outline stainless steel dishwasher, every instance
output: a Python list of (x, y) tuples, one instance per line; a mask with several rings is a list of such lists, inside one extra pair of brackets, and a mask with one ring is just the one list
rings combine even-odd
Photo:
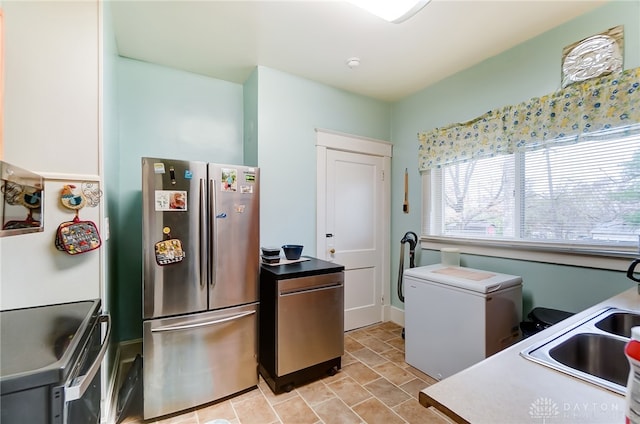
[(261, 271), (260, 326), (260, 371), (264, 378), (275, 393), (292, 390), (296, 386), (323, 375), (334, 374), (341, 366), (341, 357), (344, 352), (344, 279), (342, 266), (312, 258), (305, 258), (303, 262), (276, 266), (263, 264)]

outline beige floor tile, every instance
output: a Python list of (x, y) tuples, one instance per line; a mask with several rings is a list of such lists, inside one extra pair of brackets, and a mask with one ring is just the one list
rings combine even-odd
[(372, 394), (350, 377), (348, 377), (330, 384), (328, 386), (347, 406), (351, 406), (372, 397)]
[(281, 393), (276, 395), (271, 389), (264, 379), (260, 378), (258, 386), (264, 396), (271, 405), (274, 405), (296, 396), (298, 394), (294, 391)]
[(402, 330), (402, 326), (399, 325), (390, 321), (389, 321), (381, 323), (376, 326), (387, 331), (395, 332), (399, 332), (396, 334), (400, 335)]
[(349, 353), (345, 351), (345, 353), (342, 357), (341, 359), (341, 363), (342, 367), (343, 367), (352, 363), (358, 362), (357, 361), (357, 359), (355, 358)]
[(442, 412), (438, 410), (433, 407), (429, 407), (428, 410), (438, 417), (444, 422), (445, 422), (449, 424), (456, 424), (456, 422)]
[(346, 373), (357, 382), (362, 385), (366, 384), (381, 377), (380, 375), (364, 364), (359, 362), (343, 367), (344, 372)]
[(230, 400), (226, 400), (226, 401), (219, 403), (207, 406), (196, 411), (198, 419), (200, 423), (204, 423), (218, 419), (224, 419), (230, 421), (236, 419), (237, 417), (233, 408)]
[(325, 424), (356, 424), (361, 423), (361, 419), (341, 400), (336, 397), (315, 406), (314, 410), (320, 417)]
[(359, 342), (373, 351), (377, 353), (381, 353), (393, 349), (393, 346), (390, 345), (378, 338), (373, 336), (367, 336), (369, 337), (364, 337), (358, 340)]
[(405, 346), (405, 341), (401, 337), (397, 337), (385, 341), (385, 343), (386, 343), (403, 352), (404, 354)]
[(190, 411), (179, 415), (174, 415), (156, 421), (156, 424), (199, 424), (197, 415), (195, 411)]
[(418, 393), (422, 390), (431, 385), (418, 378), (416, 378), (400, 386), (400, 388), (416, 399), (418, 399)]
[(250, 397), (238, 402), (232, 402), (233, 407), (238, 417), (240, 424), (266, 423), (264, 424), (278, 422), (277, 416), (263, 395)]
[(262, 392), (257, 388), (255, 388), (231, 398), (230, 400), (233, 404), (245, 401), (245, 400), (250, 399), (256, 397), (262, 397)]
[(329, 384), (333, 382), (344, 378), (349, 376), (341, 369), (337, 370), (335, 374), (331, 375), (327, 374), (318, 379), (317, 381), (321, 381), (326, 384)]
[(391, 349), (380, 354), (390, 361), (403, 368), (408, 366), (405, 361), (405, 353), (395, 348)]
[(355, 339), (354, 338), (349, 336), (345, 336), (344, 344), (344, 348), (346, 352), (351, 352), (359, 350), (360, 350), (365, 347)]
[(427, 409), (414, 400), (409, 400), (393, 408), (394, 411), (409, 423), (414, 424), (445, 424), (449, 422), (433, 412), (431, 408)]
[(352, 338), (356, 340), (360, 340), (362, 338), (369, 337), (369, 332), (368, 334), (367, 328), (360, 328), (362, 329), (358, 329), (347, 332), (347, 335)]
[(327, 376), (297, 388), (291, 392), (275, 395), (261, 376), (258, 387), (225, 401), (206, 405), (199, 409), (193, 409), (181, 414), (175, 414), (159, 420), (142, 421), (142, 402), (139, 398), (123, 423), (130, 424), (204, 424), (219, 418), (225, 419), (234, 424), (310, 424), (393, 423), (440, 424), (450, 421), (436, 410), (422, 407), (417, 400), (419, 391), (437, 381), (404, 361), (404, 339), (400, 338), (402, 327), (392, 323), (382, 323), (345, 333), (345, 353), (342, 358), (342, 369), (333, 376)]
[(297, 396), (286, 400), (273, 406), (282, 423), (285, 424), (312, 424), (318, 422), (319, 418), (314, 412), (300, 396)]
[(314, 406), (325, 401), (335, 397), (334, 392), (329, 389), (326, 384), (321, 381), (316, 381), (300, 387), (295, 390), (304, 398), (304, 399), (310, 406)]
[(391, 362), (386, 362), (381, 364), (380, 364), (373, 367), (374, 371), (380, 374), (394, 384), (400, 386), (416, 378), (416, 376), (402, 368)]
[(423, 372), (412, 366), (409, 366), (405, 369), (415, 375), (419, 378), (428, 383), (429, 385), (434, 384), (438, 381), (437, 380)]
[(394, 331), (390, 331), (385, 329), (380, 326), (368, 330), (370, 335), (379, 339), (383, 341), (389, 340), (396, 337), (401, 336), (401, 329)]
[(381, 378), (379, 379), (367, 384), (363, 386), (387, 406), (392, 407), (396, 406), (411, 398), (411, 396), (397, 386), (393, 384), (385, 378)]
[(371, 367), (384, 363), (389, 361), (382, 356), (376, 353), (372, 350), (368, 348), (364, 348), (357, 351), (352, 352), (351, 354), (360, 361), (365, 364)]
[(399, 416), (379, 400), (374, 398), (371, 398), (351, 408), (368, 424), (396, 424), (405, 423), (404, 419)]

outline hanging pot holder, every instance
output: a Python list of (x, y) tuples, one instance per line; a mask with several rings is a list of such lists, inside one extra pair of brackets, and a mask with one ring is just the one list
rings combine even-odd
[(181, 262), (186, 255), (183, 249), (181, 240), (170, 237), (170, 231), (169, 227), (164, 227), (163, 232), (165, 235), (165, 239), (159, 242), (155, 243), (155, 255), (156, 263), (161, 266), (173, 264)]
[(56, 233), (55, 245), (57, 249), (65, 252), (71, 255), (81, 254), (101, 247), (101, 240), (96, 225), (91, 221), (82, 221), (76, 216), (73, 221), (68, 221), (60, 224)]

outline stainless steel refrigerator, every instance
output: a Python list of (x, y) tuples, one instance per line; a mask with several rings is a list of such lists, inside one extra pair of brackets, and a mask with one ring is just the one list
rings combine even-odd
[(144, 419), (172, 413), (219, 399), (257, 385), (257, 323), (259, 267), (259, 168), (142, 157), (143, 245), (143, 355)]

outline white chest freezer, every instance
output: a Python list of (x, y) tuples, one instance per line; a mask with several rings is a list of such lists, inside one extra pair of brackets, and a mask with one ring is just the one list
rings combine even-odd
[(520, 340), (521, 336), (519, 326), (522, 316), (522, 277), (474, 269), (437, 264), (428, 266), (405, 269), (403, 279), (405, 298), (405, 360), (409, 364), (438, 380), (445, 378), (470, 366)]

